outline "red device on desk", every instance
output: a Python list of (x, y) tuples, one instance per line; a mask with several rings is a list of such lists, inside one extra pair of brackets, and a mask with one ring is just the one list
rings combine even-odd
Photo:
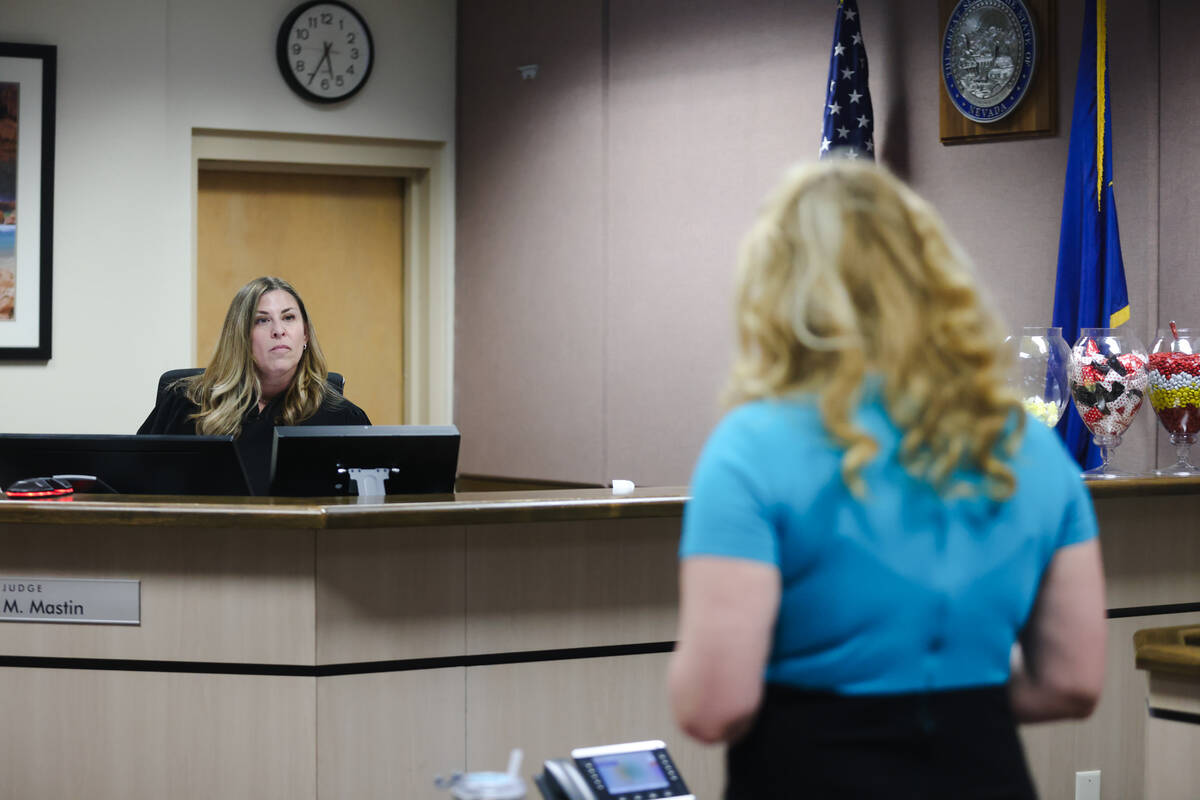
[(74, 488), (70, 482), (56, 477), (39, 477), (19, 480), (14, 482), (4, 489), (5, 496), (14, 499), (52, 499), (74, 494)]

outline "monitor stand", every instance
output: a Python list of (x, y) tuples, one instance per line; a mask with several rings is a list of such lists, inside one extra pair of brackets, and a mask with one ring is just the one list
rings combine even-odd
[(358, 497), (381, 497), (386, 495), (385, 481), (389, 478), (393, 470), (389, 468), (350, 468), (346, 470), (354, 484)]

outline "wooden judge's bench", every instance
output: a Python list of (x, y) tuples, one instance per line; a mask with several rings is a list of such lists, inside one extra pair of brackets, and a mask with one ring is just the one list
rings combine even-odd
[[(469, 493), (412, 501), (154, 498), (76, 496), (71, 502), (0, 501), (0, 578), (140, 580), (140, 625), (0, 621), (0, 796), (7, 799), (416, 798), (450, 797), (432, 786), (434, 776), (456, 770), (504, 769), (511, 747), (524, 747), (526, 777), (576, 746), (662, 737), (698, 798), (720, 797), (724, 753), (694, 744), (673, 727), (666, 703), (665, 668), (676, 629), (676, 552), (685, 489), (640, 489), (628, 497), (591, 489)], [(1106, 560), (1110, 629), (1107, 688), (1098, 713), (1085, 723), (1057, 723), (1024, 730), (1029, 758), (1045, 800), (1073, 799), (1075, 770), (1101, 769), (1104, 798), (1138, 798), (1145, 785), (1146, 678), (1134, 668), (1132, 637), (1136, 629), (1200, 622), (1200, 479), (1155, 479), (1093, 485)]]

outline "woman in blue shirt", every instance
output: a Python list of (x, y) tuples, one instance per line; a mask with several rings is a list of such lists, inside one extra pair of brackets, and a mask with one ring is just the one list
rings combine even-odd
[(800, 796), (874, 798), (1034, 798), (1015, 722), (1087, 716), (1103, 683), (1105, 628), (1103, 579), (1094, 512), (1076, 467), (1051, 431), (1027, 417), (1005, 383), (1008, 359), (999, 322), (983, 301), (967, 263), (932, 208), (880, 167), (852, 162), (824, 162), (790, 172), (742, 244), (736, 307), (740, 347), (729, 389), (734, 408), (714, 431), (698, 462), (683, 526), (680, 633), (669, 676), (672, 703), (683, 730), (704, 742), (729, 742), (727, 800)]

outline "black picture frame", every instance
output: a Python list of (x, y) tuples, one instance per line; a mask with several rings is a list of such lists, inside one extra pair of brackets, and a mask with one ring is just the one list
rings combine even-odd
[(53, 46), (0, 42), (0, 361), (47, 361), (51, 358), (55, 125), (57, 48)]

